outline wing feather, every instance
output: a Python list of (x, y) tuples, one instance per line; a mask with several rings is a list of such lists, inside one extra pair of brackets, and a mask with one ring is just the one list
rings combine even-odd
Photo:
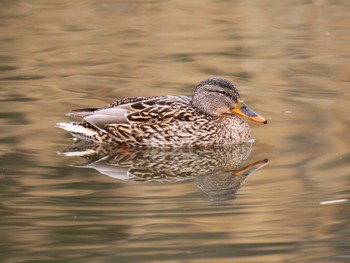
[(114, 135), (116, 140), (123, 142), (127, 142), (147, 140), (151, 136), (157, 136), (161, 133), (171, 137), (175, 131), (169, 131), (176, 128), (175, 122), (182, 121), (190, 121), (198, 115), (198, 110), (190, 106), (190, 97), (184, 96), (162, 96), (160, 97), (134, 97), (115, 102), (101, 108), (92, 108), (75, 110), (67, 115), (74, 117), (81, 118), (85, 121), (93, 126), (100, 131)]

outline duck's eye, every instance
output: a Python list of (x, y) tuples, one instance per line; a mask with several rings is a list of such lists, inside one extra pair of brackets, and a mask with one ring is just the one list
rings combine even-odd
[(243, 104), (242, 109), (247, 110), (247, 106), (245, 104), (244, 106)]
[(226, 95), (224, 96), (229, 96), (229, 94), (227, 92), (223, 91), (216, 90), (215, 92), (221, 94)]

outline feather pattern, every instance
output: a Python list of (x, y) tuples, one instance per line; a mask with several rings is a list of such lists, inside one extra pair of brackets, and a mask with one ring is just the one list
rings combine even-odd
[[(74, 110), (66, 115), (82, 119), (82, 122), (76, 122), (68, 124), (58, 124), (58, 126), (70, 132), (73, 136), (99, 143), (118, 144), (133, 147), (187, 147), (231, 144), (245, 142), (251, 138), (251, 132), (249, 126), (238, 116), (230, 111), (238, 102), (237, 92), (232, 84), (228, 82), (231, 86), (222, 88), (218, 85), (214, 85), (211, 77), (210, 85), (202, 82), (198, 85), (195, 93), (204, 93), (205, 97), (211, 99), (207, 105), (198, 105), (194, 98), (185, 96), (132, 97), (116, 101), (101, 108), (90, 108)], [(204, 90), (209, 85), (211, 89)], [(228, 98), (223, 94), (229, 94)]]

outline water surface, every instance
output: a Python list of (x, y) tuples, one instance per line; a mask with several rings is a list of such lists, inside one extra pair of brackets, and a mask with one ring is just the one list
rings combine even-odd
[[(47, 1), (32, 0), (28, 1), (3, 1), (0, 5), (0, 145), (0, 262), (297, 262), (346, 262), (350, 261), (349, 208), (350, 157), (349, 54), (350, 50), (349, 17), (350, 6), (347, 1), (189, 1)], [(198, 81), (213, 75), (225, 76), (236, 84), (243, 98), (254, 110), (268, 119), (268, 126), (250, 122), (256, 141), (251, 145), (225, 152), (225, 165), (213, 160), (224, 160), (220, 152), (182, 152), (132, 153), (103, 151), (89, 158), (64, 154), (72, 150), (70, 135), (54, 127), (57, 122), (69, 120), (63, 115), (73, 108), (101, 106), (114, 100), (130, 96), (176, 94), (191, 95)], [(249, 169), (261, 162), (259, 169)]]

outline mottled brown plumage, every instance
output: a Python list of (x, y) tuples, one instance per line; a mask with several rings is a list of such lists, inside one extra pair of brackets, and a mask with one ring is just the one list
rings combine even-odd
[(125, 145), (129, 147), (177, 147), (210, 146), (240, 143), (251, 139), (251, 132), (249, 127), (238, 115), (246, 117), (259, 122), (267, 122), (262, 117), (246, 107), (232, 83), (221, 78), (209, 78), (199, 83), (192, 98), (187, 96), (132, 97), (117, 101), (101, 108), (93, 108), (74, 110), (66, 115), (73, 117), (81, 118), (83, 122), (61, 123), (58, 126), (71, 132), (72, 135), (82, 139), (101, 143)]

